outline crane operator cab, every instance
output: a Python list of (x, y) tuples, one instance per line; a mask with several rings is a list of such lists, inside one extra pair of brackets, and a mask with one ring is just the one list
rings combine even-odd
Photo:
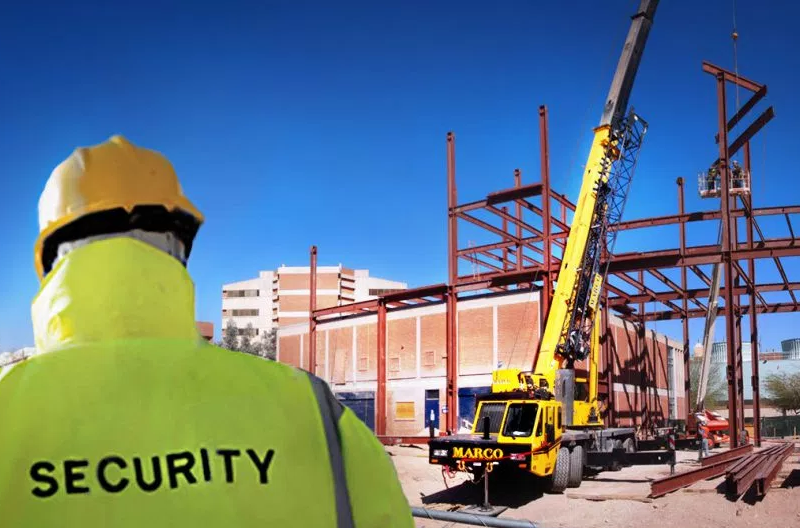
[[(708, 171), (700, 174), (698, 178), (698, 187), (699, 193), (702, 198), (717, 197), (721, 196), (721, 175), (719, 169), (719, 162), (717, 162), (708, 169)], [(733, 160), (730, 165), (729, 180), (729, 192), (733, 195), (742, 195), (750, 192), (750, 174), (742, 168), (738, 161)]]

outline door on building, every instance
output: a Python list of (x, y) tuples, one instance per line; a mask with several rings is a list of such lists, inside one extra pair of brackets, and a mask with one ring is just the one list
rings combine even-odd
[(375, 396), (374, 392), (339, 392), (335, 394), (339, 401), (353, 411), (360, 420), (370, 428), (374, 433), (375, 427)]
[(458, 389), (459, 406), (459, 421), (460, 427), (471, 429), (476, 407), (476, 396), (483, 394), (487, 394), (491, 392), (491, 387), (469, 387)]
[(439, 389), (430, 389), (425, 391), (425, 418), (424, 422), (426, 427), (429, 427), (431, 420), (431, 416), (433, 416), (433, 423), (435, 428), (439, 428)]

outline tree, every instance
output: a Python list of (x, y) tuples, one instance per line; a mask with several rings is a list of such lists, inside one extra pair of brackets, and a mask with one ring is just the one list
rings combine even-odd
[[(711, 362), (709, 366), (707, 389), (705, 399), (705, 406), (710, 409), (718, 407), (727, 400), (727, 380), (724, 375), (724, 364)], [(702, 358), (692, 358), (690, 361), (690, 391), (691, 405), (692, 407), (696, 404), (702, 365)]]
[(223, 331), (222, 341), (219, 345), (230, 350), (239, 350), (238, 333), (238, 329), (234, 319), (228, 319), (226, 326)]
[(259, 344), (252, 341), (251, 336), (255, 334), (255, 331), (252, 323), (249, 323), (239, 339), (239, 343), (238, 350), (245, 353), (253, 355), (259, 355), (260, 350)]
[(800, 372), (793, 373), (769, 374), (765, 379), (765, 387), (771, 402), (785, 413), (790, 411), (796, 414), (800, 414)]
[(266, 358), (272, 360), (276, 360), (277, 346), (277, 328), (272, 327), (267, 333), (263, 334), (262, 343), (262, 348), (261, 355)]

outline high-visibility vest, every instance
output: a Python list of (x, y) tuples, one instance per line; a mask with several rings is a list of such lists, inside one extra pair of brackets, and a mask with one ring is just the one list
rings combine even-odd
[(289, 366), (209, 345), (198, 335), (193, 315), (193, 286), (184, 268), (174, 259), (136, 240), (110, 239), (76, 249), (59, 262), (45, 280), (32, 308), (38, 355), (0, 371), (0, 520), (8, 527), (93, 526), (118, 527), (236, 527), (301, 526), (328, 527), (414, 526), (410, 511), (390, 460), (369, 429), (334, 398), (324, 381)]

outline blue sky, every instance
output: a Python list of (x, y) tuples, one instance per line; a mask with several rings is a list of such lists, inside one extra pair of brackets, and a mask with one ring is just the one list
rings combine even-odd
[[(94, 144), (120, 132), (136, 143), (163, 151), (175, 164), (186, 192), (207, 216), (189, 266), (197, 285), (197, 317), (219, 325), (221, 285), (282, 265), (306, 265), (309, 245), (319, 245), (320, 263), (369, 268), (373, 274), (418, 286), (446, 281), (445, 133), (456, 131), (459, 202), (471, 201), (511, 185), (513, 168), (521, 167), (526, 184), (538, 180), (537, 107), (546, 103), (550, 109), (552, 186), (575, 200), (582, 166), (636, 1), (558, 3), (554, 2), (462, 2), (457, 8), (443, 2), (225, 2), (224, 7), (163, 0), (114, 5), (104, 2), (47, 3), (17, 2), (7, 7), (0, 22), (0, 116), (0, 164), (4, 185), (0, 240), (4, 268), (0, 278), (0, 350), (32, 344), (29, 306), (38, 286), (32, 263), (37, 198), (50, 171), (78, 145)], [(686, 176), (688, 210), (718, 208), (718, 201), (699, 200), (695, 191), (696, 174), (715, 158), (715, 81), (699, 68), (704, 59), (732, 68), (731, 1), (662, 1), (630, 102), (651, 124), (626, 211), (627, 218), (676, 212), (675, 177)], [(777, 116), (753, 146), (755, 205), (800, 204), (800, 187), (792, 182), (798, 144), (793, 124), (800, 120), (795, 73), (800, 67), (799, 4), (775, 0), (737, 3), (740, 73), (770, 86), (766, 104), (774, 104)], [(767, 348), (798, 334), (795, 314), (762, 317), (762, 343)], [(616, 248), (624, 251), (678, 246), (677, 230), (623, 237)], [(717, 227), (691, 227), (689, 243), (709, 241)], [(787, 236), (778, 224), (770, 230), (767, 236)], [(788, 273), (797, 277), (797, 263), (787, 260)], [(778, 280), (766, 264), (761, 278)], [(680, 326), (658, 323), (659, 332)]]

